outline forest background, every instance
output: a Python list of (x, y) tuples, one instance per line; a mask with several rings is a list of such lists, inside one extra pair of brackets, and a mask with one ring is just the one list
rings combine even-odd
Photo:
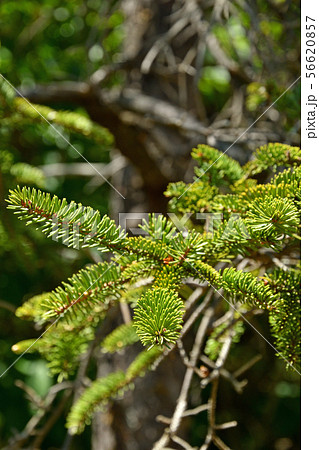
[[(0, 10), (1, 45), (0, 50), (1, 93), (0, 106), (3, 123), (1, 129), (1, 163), (0, 194), (1, 198), (0, 247), (1, 266), (0, 279), (0, 368), (1, 374), (17, 358), (10, 349), (17, 341), (33, 337), (37, 332), (31, 324), (16, 317), (13, 312), (24, 301), (32, 296), (55, 288), (58, 284), (86, 264), (99, 259), (99, 255), (88, 249), (74, 250), (61, 246), (20, 223), (4, 208), (9, 189), (25, 182), (25, 173), (19, 163), (34, 165), (41, 171), (31, 175), (44, 190), (89, 205), (117, 219), (118, 212), (167, 212), (167, 200), (163, 194), (170, 181), (191, 181), (193, 163), (190, 157), (191, 148), (201, 143), (207, 143), (235, 158), (242, 164), (248, 161), (254, 149), (269, 142), (280, 142), (300, 146), (300, 87), (297, 81), (300, 71), (300, 6), (298, 1), (273, 0), (269, 1), (171, 1), (125, 0), (105, 1), (95, 0), (62, 2), (53, 0), (37, 1), (1, 1)], [(232, 397), (222, 385), (222, 411), (240, 413), (241, 431), (231, 430), (229, 443), (236, 448), (236, 442), (246, 442), (245, 448), (252, 448), (252, 436), (258, 436), (257, 448), (284, 450), (299, 448), (299, 377), (287, 371), (270, 347), (257, 338), (252, 330), (245, 335), (240, 351), (233, 355), (232, 365), (236, 366), (243, 356), (256, 350), (264, 356), (249, 372), (245, 396)], [(45, 362), (37, 354), (21, 358), (1, 380), (0, 442), (3, 447), (12, 436), (20, 436), (36, 409), (32, 396), (46, 397), (56, 380), (49, 373)], [(32, 102), (61, 110), (73, 111), (110, 130), (99, 141), (93, 133), (84, 136), (72, 128), (55, 125), (58, 133), (37, 115), (24, 120), (17, 114), (15, 125), (5, 126), (5, 118), (12, 113), (8, 105), (17, 94), (6, 79)], [(43, 448), (60, 448), (65, 439), (64, 412), (46, 435)], [(90, 448), (91, 433), (87, 431), (75, 443), (76, 448)], [(81, 156), (92, 163), (123, 195), (124, 200)], [(265, 336), (270, 338), (266, 319), (258, 316), (258, 325)], [(267, 424), (264, 429), (255, 419), (261, 410)], [(8, 170), (14, 163), (17, 169)]]

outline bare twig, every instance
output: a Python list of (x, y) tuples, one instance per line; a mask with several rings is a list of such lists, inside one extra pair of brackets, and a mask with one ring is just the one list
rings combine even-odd
[(121, 302), (120, 301), (119, 307), (120, 305), (120, 310), (122, 315), (123, 321), (126, 325), (127, 324), (131, 323), (132, 319), (130, 309), (127, 303)]
[(30, 386), (25, 383), (21, 380), (15, 380), (15, 385), (24, 391), (28, 400), (32, 403), (38, 408), (43, 409), (44, 405), (43, 400), (39, 394)]
[[(200, 412), (207, 411), (209, 408), (209, 404), (204, 404), (195, 408), (188, 410), (185, 411), (182, 416), (183, 418), (186, 417), (193, 416), (199, 414)], [(171, 418), (166, 417), (162, 415), (158, 415), (156, 418), (157, 421), (162, 423), (169, 424), (171, 423)]]
[[(71, 390), (73, 386), (73, 382), (63, 382), (53, 386), (49, 390), (48, 394), (46, 395), (45, 399), (41, 399), (32, 389), (20, 380), (16, 380), (16, 385), (25, 390), (30, 400), (35, 403), (38, 408), (36, 414), (32, 416), (22, 431), (9, 440), (9, 446), (3, 449), (6, 450), (25, 448), (26, 443), (30, 440), (30, 437), (38, 434), (42, 430), (37, 430), (37, 428), (44, 417), (51, 407), (58, 393), (62, 390), (69, 390), (67, 396), (71, 395)], [(42, 432), (44, 436), (50, 431), (54, 423), (54, 417), (48, 419), (50, 424)], [(63, 397), (60, 401), (64, 403)], [(58, 412), (60, 408), (58, 404)]]
[(16, 309), (16, 307), (10, 303), (6, 301), (2, 300), (0, 300), (0, 308), (2, 308), (14, 313), (15, 313)]
[(248, 370), (254, 365), (262, 359), (262, 355), (258, 354), (251, 359), (240, 368), (233, 373), (233, 377), (237, 378), (238, 377)]
[(182, 342), (180, 339), (176, 342), (176, 345), (178, 349), (180, 356), (183, 362), (186, 367), (190, 366), (189, 358), (188, 358)]
[(197, 447), (195, 448), (188, 444), (186, 441), (179, 437), (175, 435), (172, 435), (171, 437), (172, 441), (178, 444), (183, 448), (186, 450), (196, 450)]
[[(74, 405), (81, 395), (83, 391), (85, 385), (84, 381), (87, 369), (95, 348), (96, 346), (104, 336), (108, 326), (108, 317), (106, 317), (96, 332), (94, 340), (91, 342), (86, 352), (83, 356), (81, 361), (74, 384), (73, 389), (73, 398), (72, 405)], [(73, 434), (68, 430), (61, 450), (67, 450), (71, 444), (73, 439)]]
[[(188, 333), (191, 328), (193, 324), (197, 319), (208, 307), (211, 301), (214, 291), (213, 289), (209, 289), (203, 301), (196, 309), (191, 315), (184, 325), (181, 331), (179, 339), (180, 340)], [(156, 365), (160, 363), (165, 357), (177, 347), (173, 346), (169, 349), (165, 350), (161, 356), (157, 359)], [(194, 371), (194, 365), (191, 364), (190, 360), (187, 365), (188, 367), (192, 367)]]
[(213, 296), (214, 292), (212, 289), (209, 289), (204, 300), (203, 301), (198, 307), (191, 315), (183, 327), (181, 331), (180, 338), (178, 339), (182, 339), (192, 326), (193, 324), (202, 313), (208, 306)]
[(201, 287), (197, 287), (188, 298), (185, 302), (184, 306), (186, 311), (190, 309), (195, 302), (201, 297), (204, 291), (205, 290)]
[[(235, 309), (236, 311), (240, 311), (240, 316), (236, 318), (233, 318), (224, 329), (219, 332), (215, 337), (216, 341), (238, 322), (242, 321), (243, 317), (245, 317), (251, 315), (260, 315), (264, 313), (264, 310), (259, 309), (255, 309), (246, 311), (241, 311), (239, 307), (235, 305)], [(214, 329), (215, 328), (221, 324), (226, 322), (229, 318), (230, 317), (233, 310), (228, 312), (222, 317), (215, 322), (213, 324)]]
[[(193, 367), (187, 368), (180, 393), (172, 419), (169, 428), (166, 429), (160, 440), (156, 442), (153, 448), (155, 450), (159, 450), (165, 448), (172, 436), (175, 436), (180, 424), (187, 405), (187, 398), (194, 371)], [(205, 313), (198, 329), (190, 356), (190, 365), (195, 366), (200, 354), (202, 343), (208, 326), (214, 312), (213, 308), (209, 308)]]
[(41, 445), (46, 436), (63, 412), (66, 404), (71, 396), (71, 389), (70, 391), (65, 392), (62, 398), (57, 406), (53, 410), (51, 414), (47, 419), (43, 427), (39, 430), (37, 430), (37, 435), (32, 445), (32, 449), (36, 450), (41, 449)]
[[(204, 387), (212, 381), (211, 397), (208, 403), (209, 403), (210, 407), (208, 411), (209, 425), (204, 444), (202, 445), (201, 450), (206, 450), (212, 440), (219, 449), (224, 450), (229, 449), (218, 436), (217, 437), (215, 432), (216, 428), (216, 415), (217, 395), (220, 373), (225, 363), (230, 350), (231, 345), (235, 332), (234, 328), (230, 329), (222, 347), (216, 362), (216, 367), (209, 376), (201, 381), (201, 386)], [(234, 315), (234, 309), (231, 314)], [(232, 316), (230, 319), (232, 320)]]
[(218, 436), (214, 435), (213, 435), (212, 439), (215, 445), (221, 450), (231, 450)]
[(216, 362), (216, 367), (210, 375), (210, 376), (206, 378), (201, 381), (201, 386), (204, 387), (208, 385), (214, 379), (219, 377), (219, 373), (221, 368), (222, 368), (225, 363), (230, 350), (231, 345), (233, 337), (235, 333), (235, 329), (231, 329), (228, 336), (226, 338), (221, 350)]
[[(225, 379), (230, 382), (237, 393), (240, 394), (243, 392), (243, 388), (247, 385), (247, 380), (238, 381), (234, 375), (224, 368), (220, 368), (220, 376), (221, 376)], [(209, 367), (213, 369), (216, 369), (216, 364), (207, 357), (205, 355), (201, 355), (200, 360)]]
[[(56, 177), (67, 176), (75, 176), (92, 177), (96, 175), (96, 171), (90, 166), (86, 163), (54, 163), (56, 164), (51, 164), (40, 166), (39, 167), (44, 173), (48, 177), (52, 176)], [(94, 163), (94, 167), (105, 177), (109, 177), (118, 171), (124, 168), (127, 164), (126, 158), (120, 155), (107, 164), (101, 163)]]
[(219, 425), (215, 425), (215, 430), (222, 430), (232, 428), (237, 426), (238, 425), (237, 421), (229, 421), (231, 422), (227, 422)]
[(174, 23), (172, 27), (161, 37), (156, 40), (154, 44), (148, 52), (143, 61), (141, 65), (141, 72), (147, 75), (154, 61), (158, 54), (165, 46), (169, 42), (187, 25), (188, 19), (182, 16), (178, 21)]

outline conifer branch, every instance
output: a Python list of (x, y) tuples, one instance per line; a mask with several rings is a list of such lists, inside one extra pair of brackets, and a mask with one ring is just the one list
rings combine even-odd
[[(199, 165), (195, 172), (201, 179), (190, 185), (175, 183), (169, 185), (166, 195), (171, 196), (170, 207), (176, 214), (193, 213), (221, 213), (222, 217), (211, 226), (191, 226), (180, 231), (165, 217), (152, 214), (142, 227), (148, 237), (129, 237), (106, 215), (102, 217), (98, 211), (33, 189), (18, 187), (10, 192), (8, 202), (11, 209), (29, 224), (35, 224), (44, 234), (72, 247), (86, 246), (113, 253), (117, 256), (113, 261), (94, 264), (81, 270), (52, 292), (33, 297), (16, 310), (18, 316), (36, 321), (41, 326), (53, 316), (66, 316), (56, 327), (48, 327), (42, 339), (18, 342), (12, 349), (19, 354), (33, 345), (30, 351), (38, 351), (47, 359), (50, 370), (62, 380), (77, 370), (81, 356), (94, 345), (98, 325), (102, 319), (107, 321), (107, 312), (115, 301), (128, 302), (133, 309), (133, 322), (118, 327), (106, 336), (101, 344), (102, 352), (115, 352), (140, 340), (148, 349), (141, 352), (125, 372), (120, 371), (93, 382), (75, 402), (68, 417), (68, 426), (71, 433), (79, 433), (91, 419), (94, 412), (132, 386), (133, 381), (159, 362), (177, 346), (183, 350), (182, 339), (204, 313), (190, 358), (182, 351), (182, 359), (187, 368), (183, 386), (176, 410), (167, 431), (156, 445), (162, 448), (172, 438), (178, 441), (176, 434), (185, 410), (190, 381), (194, 372), (203, 375), (196, 365), (202, 345), (213, 370), (211, 376), (206, 376), (204, 384), (213, 382), (215, 390), (210, 405), (214, 405), (218, 374), (225, 375), (240, 389), (230, 374), (215, 364), (221, 360), (223, 364), (232, 343), (238, 343), (244, 330), (242, 316), (261, 309), (268, 311), (270, 329), (279, 355), (295, 368), (300, 365), (300, 269), (298, 264), (300, 232), (300, 206), (301, 194), (300, 149), (280, 144), (270, 144), (257, 150), (255, 158), (243, 167), (217, 150), (201, 145), (194, 150), (193, 155)], [(212, 305), (213, 289), (207, 289), (207, 284), (217, 290), (222, 290), (229, 303), (234, 302), (239, 310), (232, 319), (226, 314), (215, 321), (213, 330), (208, 337), (204, 334), (216, 302)], [(260, 184), (252, 177), (264, 171), (274, 171), (274, 177), (266, 184)], [(194, 295), (190, 295), (189, 280), (195, 279), (206, 282), (205, 287)], [(255, 268), (266, 268), (257, 275), (251, 267), (238, 265), (239, 255), (245, 255), (245, 261), (254, 261)], [(221, 446), (215, 433), (217, 427), (212, 423), (206, 438)], [(183, 325), (184, 311), (194, 306), (194, 310)], [(276, 174), (279, 166), (287, 169)]]
[(118, 327), (110, 333), (107, 336), (102, 342), (101, 345), (102, 351), (112, 353), (121, 350), (125, 347), (133, 344), (139, 340), (139, 338), (132, 323), (127, 324), (123, 324)]
[(300, 148), (296, 147), (292, 147), (288, 145), (279, 143), (270, 143), (267, 145), (263, 146), (256, 150), (254, 154), (255, 158), (247, 163), (243, 168), (247, 176), (255, 175), (269, 168), (275, 170), (279, 166), (292, 166), (296, 167), (300, 165), (301, 159), (301, 153)]
[(145, 375), (146, 371), (151, 369), (152, 366), (161, 354), (161, 350), (155, 347), (148, 351), (142, 351), (135, 359), (127, 369), (126, 373), (120, 371), (110, 374), (106, 377), (94, 381), (89, 388), (88, 387), (72, 408), (67, 419), (67, 426), (70, 430), (71, 434), (81, 433), (85, 426), (90, 423), (93, 413), (101, 409), (107, 403), (118, 395), (130, 388), (135, 378)]
[(142, 343), (150, 348), (156, 345), (167, 346), (171, 343), (174, 344), (179, 336), (179, 332), (182, 327), (181, 322), (184, 310), (184, 304), (178, 297), (177, 293), (169, 289), (156, 287), (152, 290), (147, 291), (139, 300), (136, 308), (134, 312), (134, 324), (137, 333)]
[[(50, 122), (60, 125), (72, 132), (82, 135), (98, 143), (105, 144), (108, 148), (113, 142), (113, 137), (109, 131), (105, 128), (100, 126), (93, 122), (88, 118), (78, 113), (66, 111), (57, 111), (44, 105), (33, 105), (34, 108), (22, 98), (15, 98), (14, 102), (15, 104), (15, 108), (22, 117), (32, 123), (37, 122), (43, 122), (43, 117)], [(18, 123), (22, 123), (20, 119)]]
[(60, 200), (56, 195), (51, 198), (50, 194), (28, 188), (20, 188), (19, 186), (14, 190), (10, 190), (10, 194), (8, 200), (9, 205), (8, 208), (15, 210), (15, 214), (20, 214), (19, 219), (28, 221), (27, 225), (33, 222), (40, 225), (38, 227), (46, 236), (51, 237), (57, 240), (61, 238), (66, 245), (76, 247), (80, 244), (87, 246), (96, 247), (101, 251), (108, 251), (121, 250), (124, 246), (120, 244), (125, 238), (125, 233), (106, 215), (101, 218), (100, 213), (94, 210), (90, 207), (84, 207), (80, 204), (76, 204), (75, 202), (67, 203), (66, 199)]

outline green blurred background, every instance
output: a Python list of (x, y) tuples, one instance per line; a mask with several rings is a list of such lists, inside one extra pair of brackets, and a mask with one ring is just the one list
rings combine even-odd
[[(13, 165), (21, 162), (42, 168), (54, 164), (81, 163), (81, 153), (91, 162), (109, 164), (117, 143), (101, 144), (57, 125), (59, 132), (76, 147), (78, 154), (46, 123), (18, 120), (9, 126), (5, 119), (15, 114), (10, 106), (14, 93), (3, 80), (1, 86), (0, 175), (0, 263), (0, 373), (17, 359), (10, 347), (18, 341), (38, 336), (40, 332), (32, 324), (15, 317), (14, 309), (32, 296), (52, 289), (85, 264), (99, 259), (98, 255), (88, 250), (69, 249), (45, 238), (41, 234), (19, 222), (5, 206), (8, 190), (19, 183), (31, 182), (20, 177)], [(80, 82), (86, 80), (101, 67), (121, 64), (126, 57), (125, 47), (129, 38), (127, 28), (127, 2), (93, 0), (64, 2), (57, 0), (32, 1), (26, 0), (3, 0), (0, 5), (0, 72), (16, 87), (24, 91), (36, 88), (38, 84), (65, 81)], [(299, 75), (299, 2), (283, 0), (261, 1), (252, 2), (234, 2), (219, 20), (211, 20), (211, 6), (202, 6), (203, 15), (210, 24), (209, 30), (232, 63), (222, 65), (207, 46), (195, 82), (207, 123), (226, 120), (223, 115), (238, 88), (242, 94), (241, 118), (236, 125), (245, 127), (261, 114)], [(219, 422), (236, 419), (241, 426), (220, 433), (233, 449), (295, 450), (299, 448), (300, 395), (299, 378), (295, 373), (287, 372), (270, 347), (248, 328), (239, 346), (233, 348), (228, 364), (231, 370), (259, 352), (264, 358), (245, 374), (248, 384), (242, 396), (235, 394), (223, 380), (220, 387), (218, 413)], [(4, 448), (9, 439), (22, 430), (35, 412), (27, 396), (29, 386), (43, 399), (56, 380), (49, 374), (45, 362), (35, 354), (22, 357), (0, 380), (1, 397), (0, 420), (0, 446)], [(42, 189), (113, 215), (110, 187), (106, 184), (94, 184), (91, 178), (65, 175), (43, 177)], [(268, 130), (274, 130), (288, 143), (298, 145), (300, 141), (300, 88), (297, 84), (276, 105), (267, 121)], [(148, 93), (152, 92), (150, 85), (156, 78), (133, 76), (140, 67), (141, 59), (133, 57), (129, 71), (115, 69), (104, 83), (104, 89), (121, 91), (125, 87), (137, 84)], [(44, 441), (42, 448), (61, 448), (65, 438), (64, 417), (63, 413)], [(73, 111), (88, 117), (86, 108), (67, 100), (54, 102), (54, 108)], [(191, 445), (198, 445), (205, 432), (204, 415), (199, 417), (190, 439)], [(180, 3), (167, 1), (154, 5), (146, 1), (142, 11), (146, 15), (161, 6), (166, 15), (168, 6)], [(73, 448), (90, 448), (90, 429), (72, 443)], [(258, 318), (258, 327), (270, 341), (266, 318)], [(209, 393), (194, 391), (194, 405), (199, 395), (205, 396)], [(128, 165), (126, 174), (136, 170)], [(170, 97), (163, 88), (163, 99)]]

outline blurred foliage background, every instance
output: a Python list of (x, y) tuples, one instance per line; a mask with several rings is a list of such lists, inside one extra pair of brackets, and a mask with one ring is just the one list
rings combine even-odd
[[(120, 211), (166, 210), (161, 194), (169, 181), (188, 180), (191, 145), (206, 141), (224, 151), (268, 108), (261, 120), (230, 149), (229, 154), (243, 163), (249, 159), (250, 151), (260, 144), (276, 140), (294, 145), (300, 145), (300, 87), (298, 82), (274, 105), (270, 105), (300, 76), (299, 46), (300, 4), (295, 0), (219, 1), (158, 1), (111, 0), (63, 1), (3, 0), (0, 5), (0, 72), (14, 86), (34, 102), (77, 113), (109, 128), (114, 137), (101, 141), (56, 124), (59, 134), (44, 121), (36, 120), (19, 113), (14, 98), (17, 94), (4, 79), (0, 79), (0, 201), (1, 205), (0, 228), (0, 321), (0, 373), (4, 372), (16, 359), (10, 347), (20, 340), (38, 336), (41, 331), (14, 316), (15, 308), (29, 297), (52, 289), (86, 263), (100, 260), (99, 254), (86, 249), (72, 250), (48, 239), (17, 220), (4, 206), (8, 190), (18, 184), (35, 186), (115, 216)], [(221, 385), (219, 412), (221, 421), (231, 420), (235, 415), (240, 426), (224, 433), (225, 440), (235, 449), (265, 449), (286, 450), (299, 448), (299, 378), (293, 373), (288, 373), (269, 347), (248, 329), (240, 345), (232, 351), (229, 364), (236, 367), (242, 359), (259, 352), (264, 358), (247, 373), (248, 384), (241, 396), (230, 391), (228, 385)], [(49, 375), (45, 362), (34, 355), (23, 356), (1, 379), (0, 444), (4, 448), (9, 438), (21, 432), (35, 412), (34, 396), (46, 397), (55, 380)], [(63, 413), (44, 440), (43, 448), (66, 448)], [(97, 166), (128, 199), (124, 201), (91, 169), (83, 168), (81, 155)], [(73, 448), (91, 448), (89, 431), (73, 443)], [(201, 423), (198, 423), (191, 438), (192, 446), (201, 438)], [(268, 338), (267, 326), (263, 319), (258, 319), (258, 326)], [(160, 101), (164, 109), (158, 112), (155, 107)], [(208, 394), (194, 391), (194, 397)]]

